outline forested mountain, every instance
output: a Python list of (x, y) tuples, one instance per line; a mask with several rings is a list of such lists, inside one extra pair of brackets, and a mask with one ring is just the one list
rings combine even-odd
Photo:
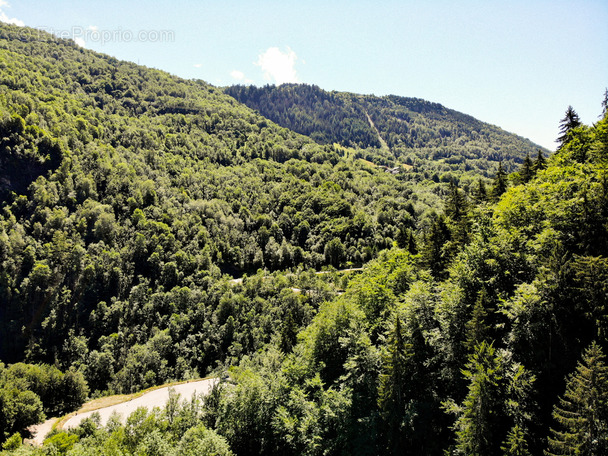
[(421, 99), (400, 97), (392, 95), (381, 97), (340, 92), (327, 92), (314, 85), (296, 84), (283, 84), (279, 86), (232, 86), (224, 89), (228, 94), (282, 126), (310, 137), (321, 144), (337, 144), (362, 148), (382, 148), (390, 150), (390, 156), (398, 162), (441, 171), (463, 171), (472, 169), (490, 176), (494, 174), (496, 162), (502, 161), (506, 171), (512, 171), (521, 164), (526, 154), (535, 154), (539, 147), (530, 141), (478, 120), (470, 116)]
[(289, 354), (269, 344), (264, 352), (245, 358), (232, 372), (232, 382), (224, 384), (206, 422), (227, 438), (235, 454), (408, 454), (519, 455), (608, 454), (608, 367), (605, 356), (607, 345), (608, 248), (608, 116), (604, 108), (603, 119), (594, 126), (565, 127), (560, 151), (547, 162), (526, 160), (519, 171), (511, 176), (509, 187), (495, 204), (476, 204), (454, 188), (445, 202), (442, 216), (437, 218), (418, 255), (396, 248), (383, 252), (379, 258), (367, 264), (364, 273), (350, 281), (345, 294), (322, 305), (310, 324), (298, 335), (298, 343)]
[[(512, 152), (488, 132), (482, 155), (476, 156), (470, 143), (444, 146), (460, 156), (471, 146), (471, 156), (457, 166), (425, 154), (423, 144), (405, 146), (386, 136), (387, 147), (358, 140), (312, 139), (277, 124), (203, 81), (190, 81), (98, 54), (38, 31), (0, 24), (0, 439), (7, 454), (245, 455), (264, 454), (524, 454), (605, 454), (608, 450), (608, 370), (604, 356), (607, 350), (608, 242), (608, 116), (592, 127), (563, 122), (559, 151), (550, 158), (524, 147)], [(73, 410), (87, 398), (137, 391), (160, 383), (228, 372), (212, 395), (150, 412), (139, 410), (124, 424), (112, 420), (104, 427), (90, 419), (71, 432), (56, 430), (41, 449), (20, 445), (28, 424)], [(380, 132), (388, 125), (399, 100), (389, 98), (383, 115), (375, 99), (365, 109)], [(415, 113), (440, 108), (402, 100), (416, 122), (429, 122)], [(349, 266), (363, 266), (363, 271), (334, 272)], [(522, 160), (518, 170), (509, 174), (508, 166)], [(398, 167), (398, 174), (387, 172), (382, 166)], [(493, 156), (490, 149), (513, 155)]]

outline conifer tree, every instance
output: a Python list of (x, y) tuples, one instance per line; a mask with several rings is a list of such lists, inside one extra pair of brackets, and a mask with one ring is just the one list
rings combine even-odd
[(463, 373), (469, 381), (468, 393), (461, 407), (461, 413), (454, 426), (457, 438), (456, 448), (463, 454), (471, 456), (480, 456), (497, 454), (502, 439), (498, 437), (504, 427), (504, 416), (501, 412), (503, 405), (503, 358), (497, 353), (493, 346), (485, 341), (478, 345)]
[(502, 165), (502, 162), (499, 162), (498, 168), (493, 182), (492, 191), (492, 198), (497, 199), (507, 190), (507, 176)]
[(449, 218), (451, 222), (452, 233), (452, 237), (455, 242), (462, 245), (468, 242), (469, 232), (468, 202), (466, 197), (462, 191), (452, 182), (449, 183), (449, 193), (448, 198), (445, 204), (445, 213)]
[(423, 252), (423, 257), (426, 264), (435, 278), (441, 278), (444, 274), (447, 267), (450, 261), (450, 256), (448, 250), (443, 247), (452, 239), (450, 231), (443, 215), (439, 215), (434, 220), (426, 237)]
[(414, 255), (418, 253), (418, 249), (416, 239), (414, 234), (411, 228), (406, 228), (402, 225), (399, 230), (395, 239), (398, 247), (407, 250)]
[(568, 455), (574, 454), (584, 456), (608, 455), (608, 367), (605, 362), (605, 357), (600, 346), (594, 342), (584, 353), (575, 371), (568, 379), (565, 393), (554, 407), (553, 416), (557, 424), (557, 429), (552, 429), (549, 439), (549, 450), (544, 453), (549, 456)]
[(559, 142), (558, 150), (568, 141), (571, 133), (574, 129), (581, 125), (581, 122), (579, 117), (575, 110), (569, 105), (566, 111), (565, 116), (560, 122), (560, 135), (557, 140), (558, 144)]
[(535, 173), (541, 170), (547, 169), (547, 165), (546, 160), (541, 150), (539, 148), (538, 152), (537, 157), (534, 163), (534, 169)]
[(519, 173), (521, 183), (526, 183), (530, 181), (534, 176), (535, 172), (535, 168), (533, 163), (530, 157), (529, 153), (527, 153)]
[(474, 306), (471, 318), (466, 324), (466, 331), (467, 331), (465, 343), (466, 348), (471, 351), (479, 344), (484, 341), (487, 341), (490, 333), (490, 326), (486, 323), (488, 314), (485, 307), (487, 303), (487, 294), (484, 288), (482, 289), (479, 294)]
[(515, 425), (510, 431), (505, 442), (501, 448), (504, 456), (532, 456), (528, 449), (525, 433), (521, 426)]
[(453, 453), (471, 456), (499, 455), (501, 451), (506, 455), (528, 455), (527, 426), (531, 420), (535, 405), (531, 398), (535, 377), (521, 365), (511, 361), (508, 352), (499, 352), (488, 342), (484, 341), (476, 345), (463, 373), (469, 383), (468, 392), (462, 404), (458, 405), (449, 401), (443, 404), (447, 412), (456, 413), (457, 419), (453, 427), (456, 434), (456, 443)]
[(473, 195), (474, 199), (479, 203), (486, 201), (487, 201), (488, 196), (486, 187), (485, 182), (481, 179), (479, 179), (477, 188), (474, 190)]
[(406, 228), (403, 224), (399, 229), (396, 238), (397, 245), (399, 248), (406, 249), (412, 254), (416, 254), (418, 250), (414, 233), (413, 233), (411, 228)]
[(390, 336), (387, 352), (384, 357), (378, 392), (378, 402), (385, 431), (384, 443), (389, 454), (402, 454), (404, 450), (405, 437), (402, 427), (405, 412), (407, 379), (406, 378), (407, 361), (410, 356), (411, 344), (406, 344), (402, 329), (400, 320), (397, 316), (394, 329)]
[(407, 243), (407, 249), (410, 253), (414, 255), (418, 253), (418, 248), (416, 239), (414, 234), (412, 230), (410, 229), (409, 231)]
[(451, 181), (449, 185), (449, 191), (448, 198), (445, 204), (445, 214), (449, 217), (454, 221), (460, 221), (466, 215), (467, 209), (467, 201), (465, 196), (459, 189), (455, 183)]

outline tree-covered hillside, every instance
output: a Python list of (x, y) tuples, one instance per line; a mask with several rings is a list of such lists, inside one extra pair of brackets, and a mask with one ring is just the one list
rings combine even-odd
[[(391, 149), (369, 143), (321, 144), (277, 124), (203, 81), (189, 81), (93, 52), (35, 30), (0, 24), (0, 443), (7, 454), (243, 455), (266, 454), (540, 454), (605, 454), (608, 440), (606, 380), (608, 255), (608, 116), (592, 127), (563, 122), (558, 153), (549, 158), (523, 147), (501, 161), (488, 150), (509, 150), (489, 129), (478, 156), (470, 142), (444, 145), (465, 160), (452, 164), (424, 153), (424, 145), (399, 145), (398, 138), (382, 137)], [(138, 411), (124, 424), (112, 419), (105, 427), (89, 419), (72, 432), (57, 431), (38, 449), (20, 444), (29, 424), (76, 409), (84, 400), (112, 393), (130, 393), (169, 381), (193, 378), (228, 371), (212, 395), (179, 404), (175, 397), (165, 411)], [(364, 108), (381, 133), (399, 108), (421, 122), (431, 122), (417, 112), (439, 107), (387, 98), (385, 111), (376, 99)], [(509, 175), (509, 167), (521, 157), (521, 166)], [(429, 132), (428, 150), (438, 150)], [(360, 265), (364, 270), (334, 271)], [(395, 175), (381, 166), (398, 166)]]
[(392, 161), (445, 172), (449, 170), (462, 171), (473, 169), (489, 176), (494, 174), (497, 162), (502, 161), (506, 171), (513, 171), (523, 160), (526, 154), (534, 155), (539, 147), (531, 142), (501, 129), (435, 103), (415, 98), (407, 98), (392, 95), (381, 97), (340, 92), (327, 92), (314, 85), (296, 84), (283, 84), (279, 86), (233, 86), (225, 88), (225, 92), (282, 126), (308, 136), (321, 144), (338, 144), (362, 148), (389, 148)]
[[(270, 345), (265, 351), (243, 360), (212, 406), (212, 424), (238, 454), (402, 454), (525, 455), (608, 454), (608, 332), (608, 256), (608, 116), (604, 110), (603, 119), (594, 126), (567, 127), (560, 151), (546, 163), (541, 161), (512, 175), (509, 187), (495, 204), (476, 204), (454, 189), (437, 221), (436, 236), (428, 236), (418, 255), (395, 247), (366, 265), (364, 273), (350, 281), (345, 294), (323, 304), (309, 325), (300, 334), (291, 354)], [(433, 270), (439, 260), (444, 269)]]
[[(201, 81), (189, 81), (100, 55), (37, 31), (1, 25), (0, 46), (0, 175), (1, 199), (0, 358), (7, 361), (29, 360), (56, 363), (66, 368), (77, 361), (102, 377), (93, 387), (104, 391), (117, 373), (122, 370), (132, 348), (169, 329), (169, 313), (158, 320), (153, 299), (164, 301), (162, 315), (180, 301), (192, 312), (191, 299), (214, 313), (220, 309), (215, 299), (206, 295), (224, 272), (237, 273), (284, 269), (360, 264), (413, 230), (418, 219), (444, 190), (421, 173), (399, 178), (345, 156), (345, 151), (319, 144), (278, 126)], [(194, 372), (204, 373), (224, 357), (235, 339), (220, 332), (232, 312), (224, 312), (211, 331), (219, 341), (204, 343), (225, 346), (188, 354), (186, 361), (170, 360), (168, 370), (152, 369), (148, 380), (115, 390), (131, 389)], [(418, 184), (428, 188), (418, 198), (410, 197)], [(249, 350), (249, 344), (241, 341), (237, 350)], [(110, 334), (129, 339), (118, 343)], [(79, 340), (77, 348), (64, 345)], [(139, 310), (148, 306), (147, 318)]]
[[(356, 158), (356, 150), (318, 143), (280, 127), (202, 81), (188, 81), (80, 48), (75, 44), (32, 29), (0, 25), (0, 205), (0, 361), (48, 362), (66, 371), (73, 367), (84, 375), (92, 392), (132, 391), (172, 379), (202, 375), (228, 359), (236, 360), (279, 336), (287, 348), (294, 344), (296, 331), (307, 322), (326, 293), (296, 296), (290, 309), (273, 283), (237, 293), (222, 276), (261, 272), (259, 278), (276, 270), (360, 266), (394, 243), (416, 249), (452, 181), (469, 190), (483, 183), (475, 173), (441, 173), (410, 169), (394, 176), (375, 164)], [(325, 289), (328, 285), (316, 276), (300, 278), (308, 288)], [(369, 148), (368, 156), (380, 163), (382, 153)]]

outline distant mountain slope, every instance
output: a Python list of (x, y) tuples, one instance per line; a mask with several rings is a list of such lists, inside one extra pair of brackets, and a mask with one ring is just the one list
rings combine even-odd
[(285, 84), (278, 86), (267, 86), (258, 88), (254, 86), (234, 86), (226, 88), (225, 92), (277, 123), (307, 136), (322, 144), (338, 143), (345, 146), (370, 147), (380, 147), (380, 143), (373, 129), (366, 119), (364, 107), (343, 93), (325, 91), (314, 85), (296, 84)]
[(485, 170), (496, 167), (491, 162), (503, 161), (503, 165), (508, 169), (514, 169), (515, 165), (521, 163), (526, 153), (535, 154), (540, 147), (528, 140), (504, 131), (498, 127), (480, 121), (470, 116), (421, 99), (400, 97), (392, 95), (381, 97), (340, 92), (327, 92), (314, 85), (294, 84), (284, 84), (279, 86), (267, 86), (259, 88), (252, 86), (234, 86), (226, 88), (225, 92), (282, 126), (306, 135), (322, 144), (338, 143), (344, 146), (353, 146), (361, 148), (380, 148), (382, 140), (386, 142), (395, 158), (411, 163), (417, 159), (443, 161), (448, 165), (463, 164), (469, 167)]

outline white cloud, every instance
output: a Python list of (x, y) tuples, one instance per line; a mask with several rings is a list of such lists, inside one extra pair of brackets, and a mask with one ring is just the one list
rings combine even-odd
[[(0, 9), (0, 21), (6, 23), (15, 25), (23, 27), (25, 24), (23, 21), (16, 18), (9, 18), (5, 12)], [(10, 8), (10, 4), (6, 1), (4, 0), (0, 0), (0, 8)]]
[(230, 74), (231, 77), (235, 80), (245, 84), (253, 84), (254, 82), (252, 79), (246, 78), (245, 74), (241, 71), (237, 70), (233, 70)]
[(278, 47), (271, 47), (258, 57), (256, 65), (261, 67), (264, 74), (265, 79), (273, 81), (278, 85), (285, 83), (294, 83), (299, 81), (294, 67), (297, 57), (294, 51), (289, 48), (283, 53)]
[(88, 28), (88, 30), (96, 32), (99, 31), (99, 27), (95, 25), (89, 25)]
[(245, 78), (245, 76), (243, 72), (237, 70), (233, 70), (230, 74), (232, 78), (236, 80), (241, 81)]
[(202, 63), (199, 63), (192, 65), (196, 68), (201, 68), (203, 66)]
[(84, 48), (85, 46), (86, 48), (86, 43), (84, 39), (80, 37), (75, 37), (74, 40), (75, 43), (79, 46)]

